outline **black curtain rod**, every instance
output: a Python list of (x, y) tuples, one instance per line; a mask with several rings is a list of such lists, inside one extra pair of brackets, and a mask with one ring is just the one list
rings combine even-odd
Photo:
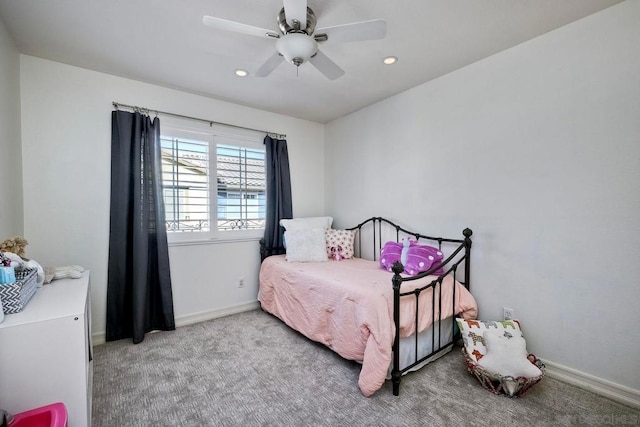
[(208, 123), (211, 127), (213, 124), (247, 130), (262, 132), (277, 139), (285, 139), (287, 134), (280, 134), (280, 133), (251, 128), (242, 126), (225, 123), (184, 115), (136, 106), (119, 103), (114, 101), (112, 103), (116, 110), (119, 108), (126, 108), (131, 109), (137, 112), (160, 114), (192, 120), (200, 121)]

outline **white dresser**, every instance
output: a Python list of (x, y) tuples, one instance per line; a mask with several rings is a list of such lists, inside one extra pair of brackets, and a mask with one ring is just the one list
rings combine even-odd
[(91, 326), (89, 272), (85, 271), (81, 278), (56, 280), (38, 289), (21, 313), (8, 314), (0, 325), (0, 408), (14, 414), (30, 409), (56, 402), (62, 402), (67, 406), (69, 427), (82, 427), (91, 425), (93, 358), (91, 339)]

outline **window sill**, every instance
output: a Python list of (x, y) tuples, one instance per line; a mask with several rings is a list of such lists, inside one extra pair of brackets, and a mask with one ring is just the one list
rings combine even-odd
[(224, 244), (246, 242), (257, 242), (263, 237), (250, 236), (245, 237), (225, 238), (198, 239), (168, 242), (168, 247), (177, 246), (188, 246), (207, 245)]

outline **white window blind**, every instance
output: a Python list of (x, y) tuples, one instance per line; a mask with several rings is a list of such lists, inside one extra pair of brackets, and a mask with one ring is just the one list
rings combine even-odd
[(218, 230), (223, 231), (246, 229), (264, 229), (266, 214), (266, 185), (265, 162), (265, 151), (246, 147), (223, 144), (217, 144), (217, 208)]
[(209, 178), (209, 142), (191, 139), (161, 136), (162, 157), (163, 189), (167, 230), (177, 232), (203, 232), (210, 231), (210, 201)]

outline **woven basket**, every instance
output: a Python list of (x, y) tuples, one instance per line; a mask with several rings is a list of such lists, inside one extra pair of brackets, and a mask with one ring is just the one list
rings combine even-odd
[(2, 302), (0, 309), (6, 314), (20, 313), (36, 291), (37, 285), (37, 269), (24, 268), (24, 269), (15, 269), (16, 283), (4, 284), (0, 285), (0, 298)]
[(470, 373), (477, 378), (482, 386), (494, 394), (503, 394), (509, 397), (520, 397), (526, 393), (531, 387), (537, 383), (544, 377), (546, 368), (544, 364), (532, 354), (528, 354), (529, 361), (538, 367), (542, 373), (540, 376), (531, 378), (523, 377), (519, 377), (515, 378), (510, 376), (504, 376), (488, 371), (483, 368), (470, 358), (464, 346), (461, 351), (464, 354), (467, 368)]

